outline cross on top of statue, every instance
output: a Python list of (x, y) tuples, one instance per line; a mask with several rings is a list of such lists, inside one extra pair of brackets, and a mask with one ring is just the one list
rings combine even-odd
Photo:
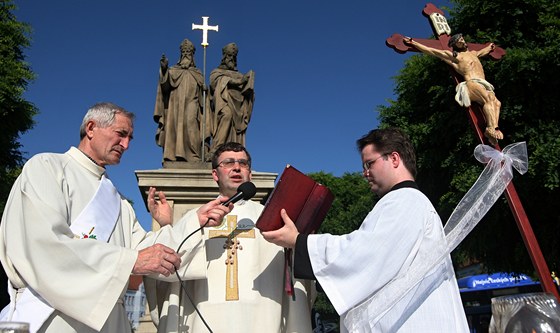
[(208, 21), (209, 17), (202, 17), (203, 21), (203, 25), (198, 25), (194, 23), (192, 25), (192, 30), (202, 30), (203, 32), (203, 39), (201, 44), (204, 48), (205, 47), (209, 45), (207, 41), (207, 34), (209, 30), (215, 31), (217, 32), (219, 28), (219, 26), (218, 25), (214, 26), (210, 26), (208, 25)]

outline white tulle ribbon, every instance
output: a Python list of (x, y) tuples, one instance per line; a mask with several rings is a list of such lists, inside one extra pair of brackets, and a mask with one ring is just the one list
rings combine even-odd
[(399, 327), (426, 298), (433, 291), (446, 279), (456, 278), (447, 274), (451, 271), (448, 267), (451, 263), (448, 256), (474, 228), (501, 195), (513, 178), (512, 168), (516, 169), (520, 174), (524, 174), (528, 168), (528, 157), (525, 141), (508, 145), (501, 152), (487, 145), (478, 145), (475, 149), (474, 154), (477, 160), (487, 165), (475, 183), (458, 204), (445, 225), (444, 230), (446, 237), (446, 241), (435, 249), (417, 253), (418, 259), (411, 266), (407, 274), (397, 277), (386, 285), (383, 289), (368, 297), (365, 301), (348, 311), (344, 316), (344, 323), (349, 332), (363, 333), (372, 332), (390, 332)]
[(487, 145), (479, 145), (475, 148), (474, 155), (476, 159), (482, 163), (487, 163), (485, 168), (475, 183), (465, 195), (454, 210), (444, 228), (448, 245), (449, 252), (456, 248), (459, 244), (473, 229), (492, 206), (507, 187), (513, 177), (512, 167), (516, 169), (520, 174), (524, 174), (528, 168), (528, 163), (526, 146), (525, 142), (510, 144), (501, 152)]

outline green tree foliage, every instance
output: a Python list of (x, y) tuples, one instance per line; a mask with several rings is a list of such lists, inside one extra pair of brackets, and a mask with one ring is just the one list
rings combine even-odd
[[(361, 173), (345, 173), (342, 177), (338, 177), (322, 172), (309, 174), (309, 176), (318, 182), (325, 185), (333, 192), (335, 199), (332, 206), (319, 230), (319, 233), (327, 233), (335, 235), (340, 235), (350, 233), (359, 228), (363, 220), (372, 208), (376, 200), (367, 183)], [(314, 306), (316, 310), (320, 313), (323, 319), (331, 322), (338, 323), (339, 317), (324, 293), (319, 293)]]
[(2, 0), (0, 4), (0, 134), (0, 210), (2, 211), (11, 187), (24, 161), (18, 140), (20, 135), (33, 127), (33, 117), (37, 112), (35, 106), (23, 98), (23, 94), (27, 87), (28, 83), (35, 78), (29, 66), (24, 60), (23, 49), (29, 46), (30, 42), (29, 36), (30, 28), (26, 23), (18, 22), (13, 12), (16, 8), (12, 1)]
[[(506, 50), (506, 55), (500, 61), (482, 60), (487, 80), (494, 85), (497, 97), (502, 102), (500, 126), (506, 138), (499, 143), (502, 148), (511, 143), (526, 141), (529, 155), (529, 170), (526, 175), (514, 175), (514, 183), (550, 269), (558, 271), (560, 250), (560, 215), (557, 209), (560, 196), (560, 82), (560, 2), (553, 0), (500, 1), (484, 0), (453, 0), (453, 5), (447, 18), (453, 34), (462, 32), (467, 42), (482, 43), (493, 42)], [(474, 159), (473, 150), (478, 143), (466, 111), (454, 101), (455, 85), (451, 77), (450, 68), (434, 57), (418, 54), (409, 58), (396, 78), (395, 94), (398, 98), (387, 106), (379, 106), (381, 127), (396, 126), (403, 128), (411, 137), (417, 150), (419, 171), (418, 182), (423, 190), (436, 206), (445, 221), (457, 203), (478, 177), (484, 166)], [(506, 199), (502, 196), (488, 214), (452, 255), (457, 259), (482, 261), (492, 271), (513, 271), (533, 274), (534, 270)], [(429, 36), (413, 36), (424, 39)]]

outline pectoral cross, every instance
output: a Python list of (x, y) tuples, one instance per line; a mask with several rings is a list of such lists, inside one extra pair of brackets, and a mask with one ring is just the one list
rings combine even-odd
[[(510, 182), (504, 193), (521, 234), (533, 264), (539, 276), (544, 291), (552, 293), (560, 301), (560, 297), (558, 290), (553, 282), (549, 269), (545, 261), (529, 221), (514, 186), (513, 182)], [(451, 49), (447, 46), (450, 38), (450, 29), (445, 19), (443, 11), (429, 2), (423, 9), (423, 15), (429, 18), (436, 40), (428, 39), (420, 39), (414, 38), (415, 41), (424, 45), (442, 50), (447, 49)], [(479, 140), (484, 145), (485, 139), (482, 129), (485, 123), (482, 111), (477, 103), (473, 103), (468, 109), (469, 117)], [(405, 53), (409, 51), (417, 51), (412, 47), (404, 44), (402, 35), (398, 34), (394, 34), (386, 40), (386, 45), (399, 53)], [(488, 56), (496, 60), (500, 59), (506, 52), (497, 46)], [(469, 50), (479, 50), (486, 46), (482, 44), (475, 44), (467, 43)], [(457, 85), (462, 79), (460, 75), (453, 70), (450, 71)], [(498, 144), (494, 144), (496, 149), (501, 150)]]
[[(254, 228), (248, 229), (237, 229), (237, 215), (227, 215), (224, 222), (226, 227), (222, 230), (210, 230), (209, 234), (209, 238), (226, 238), (224, 248), (227, 251), (225, 263), (226, 267), (226, 301), (239, 300), (238, 273), (238, 259), (237, 252), (243, 249), (238, 238), (255, 238), (255, 232)], [(223, 224), (217, 227), (218, 228), (222, 227)]]

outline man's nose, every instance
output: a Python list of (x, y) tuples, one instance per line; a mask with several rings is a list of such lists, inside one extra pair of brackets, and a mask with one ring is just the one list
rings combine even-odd
[(129, 137), (124, 137), (126, 138), (122, 138), (120, 142), (120, 145), (126, 150), (128, 149), (131, 141), (131, 138)]

